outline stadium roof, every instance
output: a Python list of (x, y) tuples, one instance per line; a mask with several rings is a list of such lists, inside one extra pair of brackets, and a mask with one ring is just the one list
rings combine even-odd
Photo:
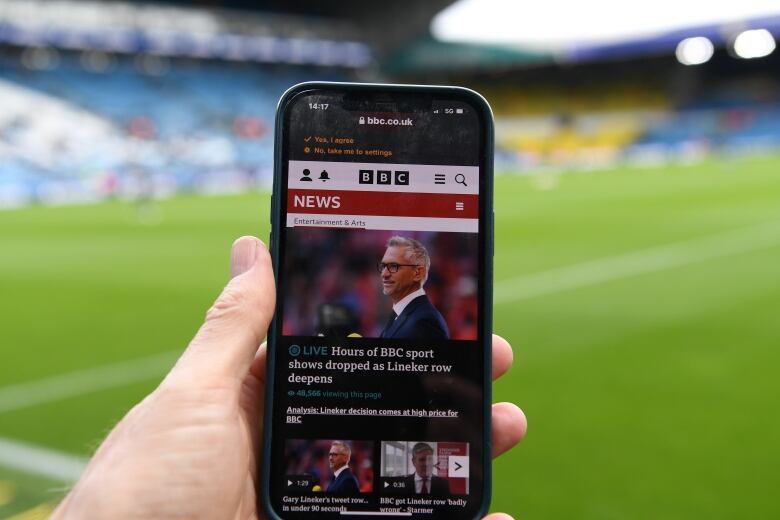
[(316, 0), (272, 1), (226, 0), (0, 0), (0, 43), (23, 46), (49, 46), (80, 50), (97, 50), (298, 64), (335, 65), (358, 68), (373, 64), (377, 58), (428, 33), (430, 22), (434, 15), (450, 4), (453, 0), (396, 0), (392, 2), (353, 0), (331, 3)]
[(125, 53), (146, 53), (160, 55), (280, 63), (353, 67), (364, 67), (373, 61), (371, 49), (362, 39), (362, 32), (345, 20), (320, 21), (277, 13), (246, 12), (135, 2), (84, 0), (3, 0), (0, 4), (0, 43), (22, 46), (49, 46), (74, 50), (95, 50)]
[(383, 61), (383, 71), (392, 74), (399, 74), (425, 72), (435, 74), (463, 70), (472, 70), (506, 68), (550, 63), (555, 58), (550, 52), (527, 50), (498, 45), (478, 45), (454, 42), (442, 42), (428, 35), (415, 41), (411, 44), (387, 55)]

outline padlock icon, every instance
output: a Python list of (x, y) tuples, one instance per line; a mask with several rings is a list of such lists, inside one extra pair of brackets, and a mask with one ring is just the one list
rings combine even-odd
[(365, 124), (365, 119), (362, 115), (360, 118), (359, 116), (359, 124)]

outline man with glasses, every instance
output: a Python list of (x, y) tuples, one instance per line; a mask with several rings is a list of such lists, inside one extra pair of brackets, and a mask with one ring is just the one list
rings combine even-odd
[(379, 337), (385, 338), (406, 339), (449, 339), (449, 333), (447, 325), (439, 311), (433, 306), (425, 293), (423, 286), (427, 279), (430, 267), (430, 258), (426, 249), (419, 241), (409, 238), (394, 236), (388, 241), (386, 251), (378, 267), (381, 278), (383, 293), (391, 298), (394, 310)]
[(331, 445), (328, 456), (329, 467), (333, 473), (326, 489), (326, 493), (338, 495), (350, 495), (359, 493), (359, 488), (357, 479), (348, 466), (351, 456), (351, 450), (348, 444), (342, 441), (334, 441)]

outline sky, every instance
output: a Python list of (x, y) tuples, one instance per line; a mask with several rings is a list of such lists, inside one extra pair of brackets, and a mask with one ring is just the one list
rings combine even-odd
[(614, 43), (635, 38), (650, 37), (674, 30), (710, 25), (723, 25), (731, 32), (738, 32), (743, 21), (780, 14), (780, 0), (655, 0), (651, 2), (633, 2), (629, 0), (548, 0), (529, 2), (510, 0), (459, 0), (437, 15), (430, 26), (434, 36), (445, 41), (509, 45), (544, 51), (563, 51), (576, 45), (594, 45)]

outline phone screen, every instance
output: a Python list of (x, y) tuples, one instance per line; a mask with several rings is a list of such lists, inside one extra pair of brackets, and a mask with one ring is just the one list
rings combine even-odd
[(269, 337), (269, 383), (273, 390), (266, 412), (266, 502), (279, 518), (473, 518), (486, 508), (489, 471), (486, 364), (489, 360), (492, 235), (492, 124), (488, 107), (476, 94), (460, 89), (361, 87), (320, 86), (302, 89), (280, 105), (280, 155), (274, 192), (275, 238), (272, 243), (279, 285), (277, 313)]

